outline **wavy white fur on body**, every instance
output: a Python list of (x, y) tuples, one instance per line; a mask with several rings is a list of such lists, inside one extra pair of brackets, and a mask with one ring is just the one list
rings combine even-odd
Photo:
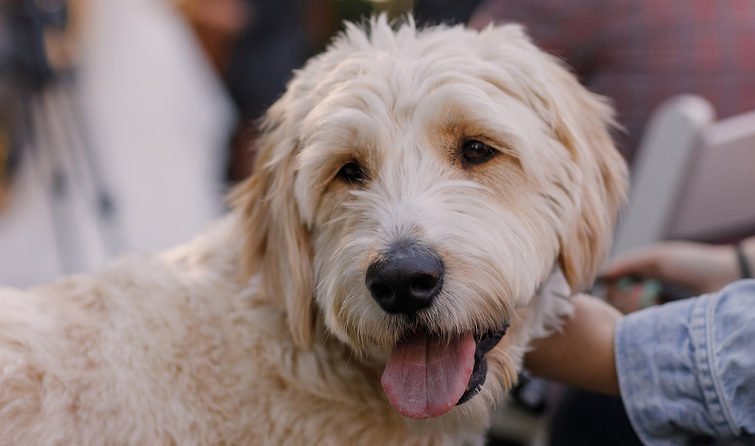
[[(551, 330), (571, 308), (566, 297), (591, 282), (610, 244), (615, 215), (625, 193), (625, 166), (610, 140), (611, 111), (601, 99), (589, 93), (554, 59), (535, 48), (516, 24), (478, 31), (441, 26), (418, 31), (411, 20), (393, 30), (383, 17), (373, 19), (367, 31), (350, 25), (326, 52), (307, 63), (265, 118), (254, 175), (234, 192), (234, 213), (189, 244), (164, 253), (123, 258), (96, 274), (73, 277), (33, 291), (0, 290), (0, 445), (190, 445), (213, 446), (270, 445), (480, 445), (491, 407), (515, 381), (527, 343)], [(416, 327), (442, 339), (496, 328), (511, 324), (502, 341), (487, 354), (487, 377), (479, 395), (436, 418), (411, 421), (399, 414), (386, 397), (380, 382), (390, 352)], [(384, 312), (365, 286), (365, 273), (391, 246), (408, 241), (432, 248), (446, 266), (442, 289), (429, 307), (409, 316)], [(484, 163), (467, 163), (463, 146), (472, 139), (491, 149)], [(344, 164), (359, 166), (359, 177), (344, 179)]]

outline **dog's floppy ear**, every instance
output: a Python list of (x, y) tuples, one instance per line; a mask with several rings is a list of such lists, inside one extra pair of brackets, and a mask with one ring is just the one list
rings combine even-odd
[(233, 191), (230, 200), (243, 225), (242, 230), (245, 237), (242, 260), (245, 271), (250, 275), (259, 273), (261, 278), (261, 291), (279, 304), (286, 312), (293, 339), (300, 347), (308, 347), (311, 343), (315, 320), (313, 277), (313, 256), (310, 231), (302, 219), (295, 194), (295, 185), (302, 124), (312, 110), (334, 85), (358, 71), (348, 65), (343, 68), (342, 76), (331, 76), (332, 71), (355, 51), (368, 44), (363, 37), (365, 33), (353, 25), (347, 24), (347, 30), (333, 42), (327, 51), (309, 60), (303, 69), (296, 72), (285, 93), (267, 111), (262, 126), (262, 133), (256, 143), (257, 155), (252, 176)]
[(560, 249), (558, 261), (573, 292), (581, 291), (591, 284), (608, 252), (618, 212), (625, 199), (627, 188), (627, 173), (626, 164), (614, 145), (609, 131), (615, 126), (612, 108), (605, 99), (588, 91), (558, 59), (536, 48), (520, 25), (508, 24), (500, 26), (489, 26), (479, 34), (489, 44), (481, 47), (497, 49), (484, 52), (484, 58), (504, 67), (510, 78), (499, 83), (507, 94), (517, 97), (532, 108), (549, 126), (555, 138), (569, 151), (570, 164), (561, 166), (565, 170), (552, 180), (556, 189), (564, 191), (563, 216), (564, 228), (559, 235)]
[(553, 101), (548, 105), (551, 122), (557, 138), (569, 151), (577, 169), (570, 174), (577, 194), (571, 197), (575, 212), (560, 237), (559, 263), (573, 292), (581, 291), (590, 286), (609, 252), (618, 213), (625, 200), (628, 186), (626, 163), (615, 147), (609, 132), (615, 126), (612, 108), (605, 99), (590, 92), (579, 83), (575, 77), (560, 65), (559, 61), (551, 59), (551, 73), (556, 80), (556, 89), (551, 91), (554, 96)]
[(310, 347), (314, 323), (312, 253), (309, 232), (301, 220), (294, 192), (298, 146), (295, 134), (286, 120), (285, 100), (281, 100), (268, 111), (257, 146), (258, 150), (253, 174), (234, 190), (230, 198), (235, 209), (239, 214), (244, 237), (242, 263), (245, 272), (250, 275), (260, 273), (261, 292), (275, 301), (287, 314), (288, 323), (295, 343), (304, 348)]

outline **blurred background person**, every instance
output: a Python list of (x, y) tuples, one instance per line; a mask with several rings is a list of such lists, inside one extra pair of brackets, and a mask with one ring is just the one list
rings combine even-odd
[(748, 0), (698, 0), (681, 2), (668, 0), (484, 0), (471, 17), (469, 25), (480, 28), (492, 22), (522, 22), (537, 44), (566, 61), (592, 91), (610, 97), (617, 111), (617, 119), (626, 130), (615, 135), (620, 150), (628, 161), (632, 162), (645, 125), (652, 112), (664, 101), (678, 94), (697, 94), (711, 101), (720, 119), (755, 109), (755, 2)]

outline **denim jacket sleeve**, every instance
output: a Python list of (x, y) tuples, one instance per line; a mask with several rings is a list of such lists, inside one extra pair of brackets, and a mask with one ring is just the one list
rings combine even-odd
[(736, 439), (746, 439), (749, 445), (755, 432), (755, 280), (743, 280), (729, 285), (718, 293), (647, 309), (622, 318), (617, 325), (615, 337), (616, 362), (622, 398), (633, 427), (645, 445), (659, 446), (689, 444), (692, 438), (702, 436), (711, 437), (719, 444)]

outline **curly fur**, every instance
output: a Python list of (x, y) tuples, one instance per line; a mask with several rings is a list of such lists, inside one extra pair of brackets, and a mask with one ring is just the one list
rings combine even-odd
[[(480, 445), (490, 410), (516, 379), (523, 353), (531, 339), (547, 334), (570, 309), (567, 297), (591, 282), (607, 251), (617, 210), (625, 194), (625, 166), (610, 140), (611, 110), (602, 99), (586, 91), (559, 62), (534, 47), (518, 25), (492, 26), (480, 32), (459, 27), (416, 28), (410, 19), (393, 29), (382, 16), (363, 29), (351, 24), (326, 52), (308, 62), (265, 116), (254, 175), (232, 194), (235, 212), (191, 243), (167, 252), (121, 259), (95, 274), (72, 277), (31, 291), (0, 290), (0, 445), (199, 445), (208, 446), (336, 444)], [(407, 319), (381, 311), (365, 287), (365, 270), (390, 244), (403, 240), (418, 240), (440, 253), (447, 270), (442, 294), (416, 318), (431, 331), (448, 336), (512, 324), (502, 342), (488, 354), (488, 378), (480, 395), (433, 420), (406, 420), (389, 405), (379, 381), (389, 351), (407, 330)], [(463, 166), (458, 147), (469, 138), (481, 139), (499, 152), (492, 160), (479, 166)], [(362, 164), (367, 178), (362, 185), (336, 178), (339, 170), (348, 161)]]

